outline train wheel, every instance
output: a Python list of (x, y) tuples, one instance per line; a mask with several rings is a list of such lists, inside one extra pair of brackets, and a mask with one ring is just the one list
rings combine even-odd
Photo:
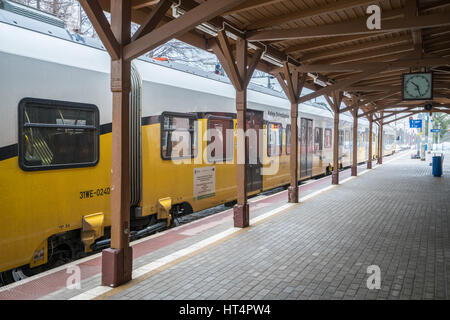
[(27, 278), (33, 275), (33, 274), (22, 268), (16, 268), (11, 270), (4, 272), (0, 274), (0, 286), (7, 285)]
[(54, 252), (52, 252), (48, 262), (47, 264), (49, 268), (54, 268), (63, 265), (72, 261), (73, 260), (72, 251), (72, 250), (69, 245), (65, 244), (62, 244), (56, 248)]

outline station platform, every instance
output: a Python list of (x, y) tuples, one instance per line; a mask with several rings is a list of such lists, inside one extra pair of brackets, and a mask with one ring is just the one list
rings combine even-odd
[[(350, 169), (340, 172), (340, 186), (331, 186), (331, 177), (308, 181), (300, 187), (300, 204), (287, 204), (287, 191), (261, 195), (250, 199), (251, 215), (251, 227), (243, 229), (233, 228), (232, 208), (192, 222), (133, 242), (133, 280), (126, 285), (116, 288), (100, 286), (101, 256), (97, 254), (8, 286), (0, 288), (0, 299), (122, 299), (382, 299), (448, 299), (450, 282), (450, 201), (448, 197), (450, 189), (450, 153), (446, 154), (442, 178), (434, 178), (431, 173), (431, 155), (427, 153), (427, 160), (409, 159), (411, 154), (407, 151), (384, 159), (384, 165), (373, 165), (373, 170), (365, 170), (365, 164), (359, 167), (358, 177), (350, 177)], [(367, 282), (371, 274), (367, 272), (369, 266), (379, 266), (381, 285), (379, 289), (368, 289)], [(68, 288), (67, 283), (77, 266), (80, 270), (81, 282), (79, 288)]]

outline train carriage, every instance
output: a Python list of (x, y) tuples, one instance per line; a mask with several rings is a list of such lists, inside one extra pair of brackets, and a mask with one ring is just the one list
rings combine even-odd
[[(111, 123), (112, 115), (109, 82), (109, 58), (100, 43), (70, 32), (57, 23), (42, 22), (0, 8), (0, 131), (0, 211), (3, 217), (0, 226), (0, 282), (5, 283), (25, 277), (47, 267), (62, 263), (108, 244), (110, 220)], [(131, 217), (134, 236), (155, 230), (152, 226), (170, 224), (173, 215), (201, 210), (224, 203), (232, 203), (236, 198), (236, 123), (234, 89), (226, 78), (177, 64), (142, 58), (133, 62), (130, 120), (131, 139)], [(282, 93), (251, 84), (248, 93), (247, 126), (256, 132), (248, 151), (256, 158), (248, 166), (248, 195), (289, 184), (290, 145), (298, 143), (299, 181), (331, 173), (332, 166), (333, 120), (331, 112), (322, 105), (307, 103), (299, 105), (298, 142), (290, 141), (290, 105)], [(352, 159), (352, 118), (344, 113), (341, 117), (339, 137), (339, 162), (341, 167), (350, 167)], [(359, 119), (358, 162), (366, 162), (368, 155), (368, 121)], [(386, 137), (385, 156), (396, 148), (391, 130)], [(181, 139), (189, 146), (180, 153), (175, 152)], [(223, 148), (209, 149), (216, 139), (223, 141)], [(373, 151), (376, 157), (376, 132), (374, 127)], [(208, 129), (220, 134), (212, 138)]]

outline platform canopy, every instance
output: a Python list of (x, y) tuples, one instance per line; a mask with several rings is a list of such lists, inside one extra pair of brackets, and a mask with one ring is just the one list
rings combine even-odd
[[(417, 71), (432, 71), (434, 75), (434, 111), (447, 110), (450, 106), (449, 92), (450, 82), (450, 2), (445, 0), (369, 0), (207, 0), (132, 0), (132, 21), (142, 26), (131, 40), (137, 40), (124, 48), (124, 57), (128, 59), (137, 57), (173, 38), (180, 40), (200, 48), (211, 51), (219, 33), (227, 35), (232, 50), (237, 37), (248, 40), (248, 51), (251, 56), (258, 48), (263, 51), (262, 58), (256, 68), (283, 78), (283, 63), (288, 62), (291, 68), (307, 75), (305, 86), (315, 91), (302, 97), (300, 103), (322, 95), (330, 95), (334, 91), (344, 92), (342, 111), (347, 111), (356, 106), (360, 108), (360, 116), (365, 116), (370, 111), (391, 111), (397, 114), (405, 112), (411, 113), (421, 111), (416, 106), (423, 106), (424, 101), (402, 101), (402, 74)], [(376, 4), (381, 10), (381, 29), (369, 29), (366, 23), (374, 11), (367, 12), (367, 7)], [(100, 0), (99, 4), (104, 11), (110, 11), (110, 0)]]

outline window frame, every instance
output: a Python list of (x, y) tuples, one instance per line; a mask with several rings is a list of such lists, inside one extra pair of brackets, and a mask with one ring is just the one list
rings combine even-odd
[[(283, 141), (282, 137), (283, 133), (283, 127), (281, 122), (272, 122), (268, 121), (267, 124), (267, 156), (270, 157), (278, 157), (282, 155), (282, 151)], [(269, 149), (270, 151), (269, 144), (269, 138), (270, 134), (269, 133), (271, 129), (270, 130), (270, 125), (272, 124), (279, 125), (280, 135), (280, 143), (279, 152), (276, 154), (269, 154)]]
[[(317, 126), (314, 129), (314, 150), (317, 143), (319, 146), (318, 150), (316, 151), (323, 151), (324, 147), (324, 128)], [(320, 133), (319, 134), (319, 140), (320, 141), (316, 142), (316, 132)]]
[[(98, 165), (100, 158), (100, 129), (99, 110), (97, 106), (93, 104), (82, 103), (66, 101), (34, 98), (28, 97), (23, 99), (19, 102), (18, 109), (18, 160), (20, 168), (25, 171), (40, 171), (62, 169), (75, 168), (92, 167)], [(94, 150), (95, 160), (90, 162), (77, 163), (59, 164), (35, 166), (26, 165), (24, 159), (24, 153), (23, 132), (25, 127), (46, 128), (54, 128), (83, 129), (92, 130), (95, 132), (94, 143)], [(94, 125), (78, 126), (69, 125), (49, 124), (42, 123), (40, 124), (25, 124), (25, 109), (30, 103), (44, 108), (53, 109), (59, 108), (74, 109), (89, 111), (93, 111), (94, 115)]]
[(339, 132), (338, 141), (338, 146), (344, 146), (345, 144), (345, 130), (343, 129), (339, 129), (338, 134)]
[[(219, 163), (219, 164), (228, 162), (234, 160), (234, 151), (235, 147), (234, 140), (234, 118), (226, 116), (221, 116), (210, 114), (209, 113), (206, 117), (207, 121), (206, 129), (209, 130), (210, 120), (219, 120), (230, 121), (233, 132), (232, 141), (232, 149), (231, 147), (232, 152), (231, 156), (229, 155), (223, 155), (222, 160), (216, 159), (212, 159), (209, 152), (207, 152), (207, 159), (208, 163), (215, 163), (213, 164)], [(207, 136), (206, 147), (208, 151), (208, 145), (210, 138), (209, 134), (207, 134)], [(226, 130), (225, 132), (225, 138), (226, 136)], [(226, 142), (225, 144), (225, 150), (226, 148)]]
[[(162, 160), (172, 160), (189, 159), (193, 159), (197, 157), (198, 153), (199, 146), (198, 139), (198, 117), (196, 114), (190, 113), (183, 113), (165, 111), (161, 113), (159, 124), (160, 124), (160, 155)], [(163, 120), (165, 116), (171, 116), (180, 118), (184, 118), (193, 119), (195, 124), (195, 121), (197, 121), (197, 126), (195, 130), (194, 128), (194, 139), (195, 137), (197, 143), (197, 147), (195, 153), (196, 154), (194, 154), (191, 149), (191, 155), (179, 157), (168, 156), (164, 156), (163, 151), (162, 145), (163, 139), (163, 131), (169, 131), (164, 129), (163, 128)], [(191, 143), (191, 147), (196, 144)]]
[[(333, 144), (333, 130), (330, 128), (324, 128), (324, 149), (327, 149), (332, 148)], [(330, 139), (330, 143), (329, 145), (326, 143), (327, 139), (326, 141), (327, 132), (329, 132)]]
[[(286, 141), (285, 145), (286, 155), (290, 155), (292, 153), (290, 152), (291, 146), (291, 125), (289, 124), (287, 124), (285, 130), (285, 134), (286, 138), (285, 141)], [(288, 142), (288, 138), (289, 140), (289, 145)], [(288, 152), (288, 148), (289, 146), (289, 150)]]

